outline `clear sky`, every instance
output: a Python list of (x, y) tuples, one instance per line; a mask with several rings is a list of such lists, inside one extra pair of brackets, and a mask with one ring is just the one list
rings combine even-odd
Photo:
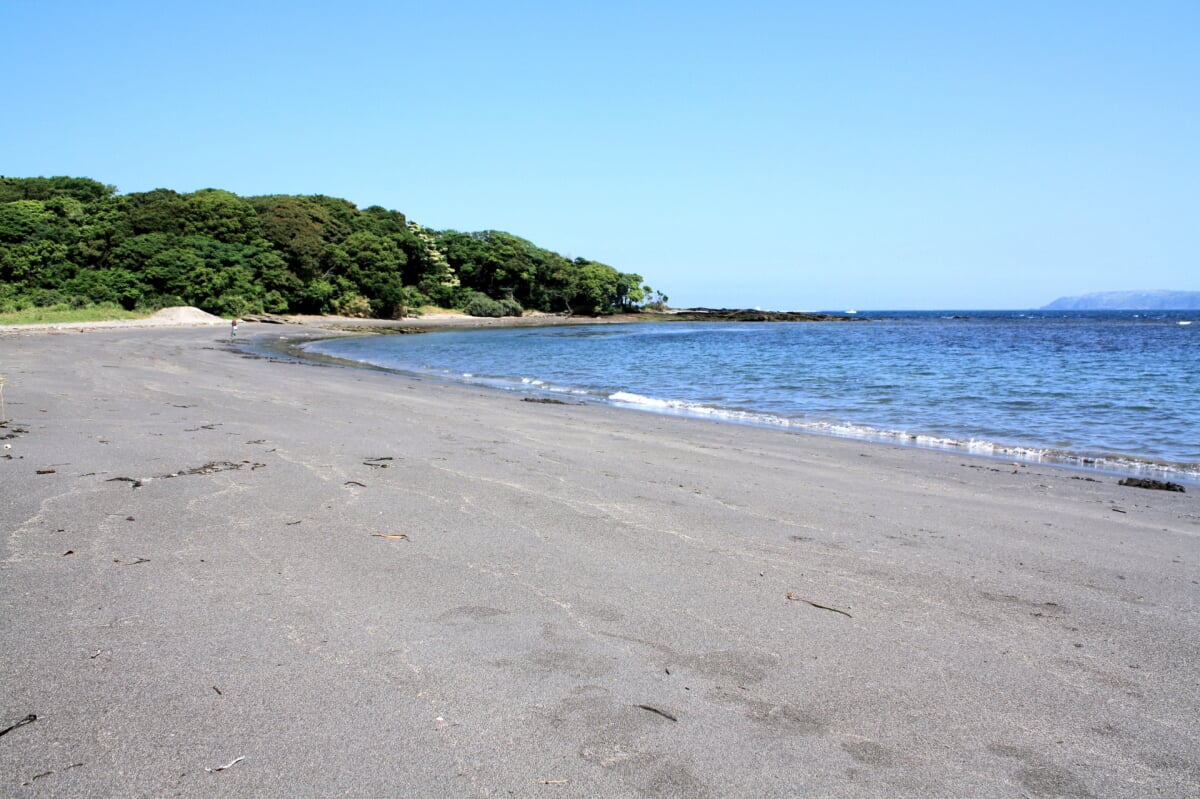
[(217, 187), (243, 194), (319, 194), (400, 210), (428, 228), (509, 231), (547, 248), (640, 274), (676, 306), (729, 306), (786, 309), (1031, 308), (1065, 295), (1125, 289), (1200, 289), (1200, 1), (825, 2), (561, 2), (226, 2), (183, 3), (64, 0), (0, 5), (6, 69), (0, 125), (0, 175), (81, 175), (115, 185), (120, 192)]

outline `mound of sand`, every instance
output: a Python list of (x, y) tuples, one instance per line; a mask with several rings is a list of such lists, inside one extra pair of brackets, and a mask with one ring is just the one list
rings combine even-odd
[(159, 322), (178, 324), (200, 324), (220, 322), (224, 321), (221, 317), (213, 315), (191, 306), (166, 307), (153, 314), (149, 319)]

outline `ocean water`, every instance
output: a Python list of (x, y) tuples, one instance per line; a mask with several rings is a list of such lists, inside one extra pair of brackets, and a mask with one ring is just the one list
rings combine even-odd
[(872, 439), (1037, 462), (1049, 462), (1200, 483), (1200, 312), (859, 312), (857, 321), (842, 323), (651, 323), (443, 331), (422, 334), (326, 340), (308, 345), (310, 351), (406, 373), (483, 385), (502, 390), (804, 432)]

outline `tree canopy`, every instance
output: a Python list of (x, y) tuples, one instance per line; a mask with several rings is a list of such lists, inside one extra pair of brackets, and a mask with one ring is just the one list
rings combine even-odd
[(571, 259), (504, 231), (463, 232), (426, 230), (399, 211), (373, 206), (361, 210), (347, 200), (319, 195), (277, 195), (246, 197), (213, 188), (182, 194), (166, 188), (126, 194), (90, 178), (54, 177), (0, 178), (0, 310), (67, 303), (78, 307), (102, 302), (149, 310), (186, 303), (226, 317), (258, 313), (324, 313), (393, 318), (429, 304), (486, 315), (518, 314), (525, 310), (595, 315), (633, 311), (666, 298), (643, 284), (641, 276), (582, 258)]

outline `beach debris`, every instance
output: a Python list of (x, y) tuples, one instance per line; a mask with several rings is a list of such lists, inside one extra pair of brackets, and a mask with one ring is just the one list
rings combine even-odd
[(207, 463), (202, 466), (166, 475), (163, 478), (168, 478), (180, 476), (203, 475), (207, 475), (229, 470), (236, 470), (241, 469), (243, 465), (251, 462), (245, 461), (238, 463), (227, 461), (213, 461)]
[(383, 456), (368, 458), (362, 463), (365, 465), (374, 468), (388, 468), (388, 461), (392, 461), (395, 459), (390, 456)]
[(56, 474), (56, 469), (40, 469), (36, 470), (36, 474), (41, 475), (52, 474)]
[[(57, 772), (50, 770), (35, 775), (31, 777), (26, 781), (22, 783), (22, 787), (27, 787), (37, 780), (54, 774)], [(64, 772), (84, 765), (84, 763), (80, 762), (70, 764), (62, 769)]]
[(218, 423), (214, 423), (212, 424), (206, 424), (198, 426), (197, 428), (185, 429), (185, 432), (195, 432), (201, 430), (212, 430), (221, 425)]
[(1186, 493), (1184, 486), (1177, 483), (1143, 478), (1126, 478), (1119, 481), (1117, 485), (1148, 489), (1163, 490), (1175, 492)]
[(211, 773), (223, 771), (228, 769), (245, 759), (245, 756), (239, 756), (228, 763), (224, 765), (213, 768), (205, 767), (205, 771)]
[(224, 695), (221, 691), (217, 686), (213, 685), (212, 688), (217, 694), (218, 695)]
[(539, 780), (538, 783), (540, 785), (565, 785), (569, 783), (569, 781), (565, 779), (560, 779), (556, 780)]
[(673, 715), (663, 710), (651, 705), (645, 704), (636, 704), (635, 707), (657, 714), (673, 722), (678, 722), (678, 719)]
[(785, 595), (788, 600), (803, 602), (813, 607), (830, 611), (844, 615), (848, 617), (852, 618), (851, 614), (843, 610), (816, 602), (789, 591)]
[(75, 554), (75, 550), (71, 549), (63, 553), (63, 556), (67, 556)]
[(407, 534), (377, 534), (372, 534), (372, 537), (378, 537), (390, 540), (410, 540)]
[(295, 521), (288, 522), (287, 521), (286, 526), (291, 526), (298, 525), (302, 523), (302, 520), (297, 520)]
[(5, 735), (14, 730), (22, 726), (32, 723), (37, 720), (36, 714), (29, 714), (9, 727), (8, 727), (0, 731), (0, 736)]
[(525, 402), (544, 404), (567, 405), (568, 403), (562, 400), (552, 398), (532, 397), (526, 397), (521, 400)]
[(136, 557), (135, 560), (127, 562), (123, 562), (119, 559), (113, 559), (113, 562), (126, 566), (132, 565), (136, 565), (147, 562), (150, 562), (149, 559), (138, 557)]
[(358, 481), (351, 480), (345, 482), (344, 485), (351, 485), (359, 487), (366, 487), (366, 485)]
[(143, 486), (143, 482), (140, 480), (127, 477), (114, 477), (106, 480), (106, 482), (128, 482), (132, 484), (130, 488), (134, 489), (139, 488)]

